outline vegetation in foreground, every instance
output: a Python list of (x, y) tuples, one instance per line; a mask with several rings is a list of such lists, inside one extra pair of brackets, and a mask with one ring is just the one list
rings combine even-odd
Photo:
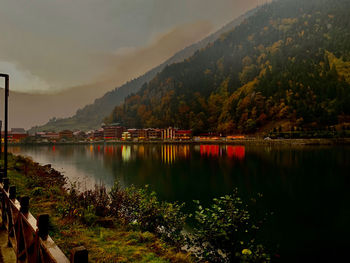
[[(51, 217), (51, 223), (50, 234), (61, 249), (67, 254), (72, 247), (83, 245), (89, 250), (89, 258), (91, 262), (220, 262), (269, 262), (270, 259), (263, 246), (256, 242), (255, 237), (261, 226), (261, 221), (251, 216), (247, 207), (238, 196), (237, 191), (230, 195), (216, 199), (211, 207), (205, 209), (197, 202), (198, 208), (193, 215), (187, 215), (182, 212), (182, 204), (159, 201), (155, 193), (150, 191), (147, 187), (139, 189), (132, 186), (124, 189), (117, 183), (108, 193), (105, 187), (97, 187), (93, 190), (79, 192), (74, 184), (65, 190), (65, 178), (59, 173), (47, 166), (41, 166), (26, 158), (11, 155), (9, 176), (11, 183), (17, 186), (19, 195), (27, 195), (31, 197), (31, 211), (36, 218), (39, 214), (48, 213)], [(186, 234), (184, 229), (187, 217), (193, 217), (193, 230)]]
[(169, 245), (154, 234), (146, 231), (140, 231), (139, 229), (117, 222), (111, 218), (98, 216), (91, 213), (89, 209), (83, 211), (77, 207), (70, 209), (71, 203), (66, 203), (73, 195), (64, 189), (65, 181), (63, 176), (49, 167), (43, 167), (26, 158), (9, 155), (9, 177), (11, 185), (16, 185), (18, 196), (30, 196), (30, 211), (37, 219), (38, 215), (46, 213), (50, 215), (50, 235), (63, 252), (68, 256), (73, 247), (83, 245), (89, 250), (89, 262), (152, 262), (156, 263), (165, 262), (194, 262), (190, 254), (181, 252), (176, 247)]

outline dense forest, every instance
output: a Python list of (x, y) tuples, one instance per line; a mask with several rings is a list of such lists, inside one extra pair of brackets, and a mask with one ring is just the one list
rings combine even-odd
[(350, 11), (350, 0), (279, 0), (262, 7), (254, 14), (245, 20), (231, 31), (222, 35), (218, 40), (197, 52), (191, 57), (180, 63), (176, 63), (168, 66), (142, 87), (140, 91), (127, 97), (122, 105), (116, 107), (106, 121), (111, 122), (118, 122), (128, 127), (164, 127), (171, 126), (191, 129), (195, 132), (211, 131), (227, 134), (236, 132), (249, 133), (281, 127), (285, 130), (297, 128), (298, 129), (322, 128), (341, 123), (350, 122)]

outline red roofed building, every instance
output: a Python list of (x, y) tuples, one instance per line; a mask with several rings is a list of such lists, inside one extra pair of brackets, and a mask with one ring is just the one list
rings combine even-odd
[(12, 128), (9, 134), (9, 138), (11, 134), (11, 139), (14, 141), (19, 141), (27, 137), (28, 137), (28, 135), (26, 131), (22, 128)]

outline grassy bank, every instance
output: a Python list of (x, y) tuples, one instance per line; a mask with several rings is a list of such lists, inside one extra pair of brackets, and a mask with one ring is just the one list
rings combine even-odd
[[(30, 195), (30, 211), (36, 217), (40, 214), (46, 213), (50, 215), (51, 222), (50, 231), (50, 235), (67, 256), (69, 256), (69, 251), (74, 247), (82, 245), (89, 249), (89, 262), (194, 262), (189, 254), (181, 252), (176, 248), (167, 244), (155, 235), (151, 233), (138, 230), (126, 225), (120, 224), (112, 218), (102, 217), (94, 218), (94, 224), (84, 224), (74, 216), (62, 216), (62, 210), (66, 207), (67, 203), (68, 193), (64, 187), (66, 182), (64, 176), (47, 166), (42, 166), (26, 158), (9, 155), (9, 177), (11, 185), (16, 185), (18, 196)], [(80, 212), (73, 210), (73, 214)]]

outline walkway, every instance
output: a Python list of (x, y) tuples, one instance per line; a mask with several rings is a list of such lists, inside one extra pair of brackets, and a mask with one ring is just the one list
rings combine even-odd
[(15, 263), (16, 261), (16, 257), (13, 249), (12, 248), (7, 246), (8, 239), (7, 235), (7, 231), (3, 229), (0, 229), (0, 263)]

